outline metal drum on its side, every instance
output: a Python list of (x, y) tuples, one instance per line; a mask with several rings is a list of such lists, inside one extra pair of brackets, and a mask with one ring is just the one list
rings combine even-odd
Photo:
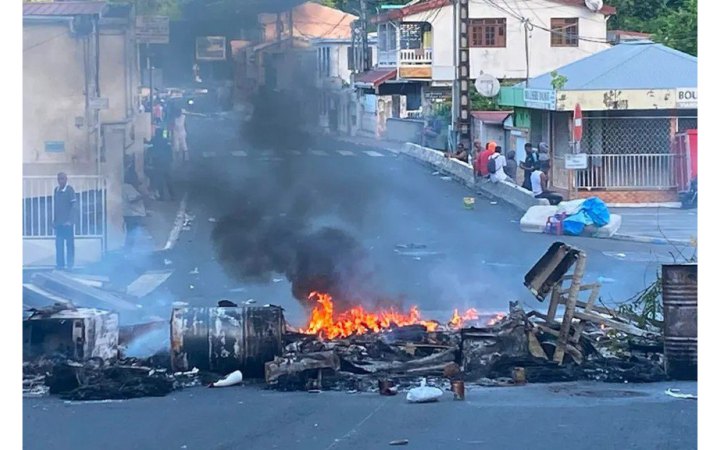
[(662, 288), (664, 327), (664, 341), (665, 367), (666, 373), (671, 379), (697, 380), (697, 310), (698, 305), (697, 294), (697, 264), (672, 264), (662, 266)]
[(282, 352), (282, 340), (285, 328), (284, 316), (281, 307), (219, 307), (201, 308), (179, 307), (173, 309), (171, 321), (171, 358), (173, 371), (186, 371), (195, 368), (224, 374), (240, 369), (246, 377), (262, 377), (264, 373), (264, 363), (272, 360)]

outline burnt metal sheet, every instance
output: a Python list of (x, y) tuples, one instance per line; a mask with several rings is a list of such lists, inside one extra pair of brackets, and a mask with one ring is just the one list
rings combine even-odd
[(575, 262), (581, 250), (559, 241), (552, 244), (548, 250), (538, 261), (525, 276), (524, 284), (538, 300), (542, 302), (555, 285), (562, 279)]
[(697, 318), (698, 310), (697, 287), (697, 264), (674, 264), (662, 266), (662, 291), (663, 301), (664, 335), (665, 367), (667, 375), (676, 379), (697, 379)]
[(261, 377), (264, 373), (264, 364), (282, 353), (282, 340), (285, 328), (285, 322), (281, 307), (226, 307), (196, 308), (180, 307), (173, 310), (171, 321), (171, 354), (173, 370), (180, 371), (190, 370), (194, 367), (219, 373), (227, 373), (240, 369), (246, 377)]
[(37, 357), (61, 354), (71, 359), (80, 361), (92, 358), (100, 358), (104, 360), (117, 359), (119, 328), (117, 313), (93, 309), (81, 308), (76, 310), (65, 310), (46, 316), (42, 315), (29, 318), (23, 321), (23, 350), (24, 358), (31, 359)]

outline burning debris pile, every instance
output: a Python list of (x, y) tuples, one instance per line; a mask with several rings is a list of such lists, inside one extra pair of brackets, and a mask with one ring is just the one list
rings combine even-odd
[[(641, 329), (630, 316), (596, 305), (600, 287), (598, 283), (582, 284), (586, 255), (579, 250), (559, 242), (554, 244), (526, 276), (525, 284), (541, 302), (551, 293), (547, 314), (536, 311), (525, 312), (517, 303), (511, 303), (509, 314), (481, 319), (476, 310), (469, 310), (461, 315), (456, 311), (448, 324), (422, 318), (418, 309), (412, 308), (406, 313), (390, 310), (371, 313), (358, 306), (335, 316), (332, 296), (312, 292), (310, 300), (316, 302), (307, 327), (298, 333), (286, 333), (284, 353), (265, 365), (265, 377), (268, 385), (277, 389), (314, 389), (382, 390), (383, 383), (415, 385), (420, 377), (436, 377), (446, 382), (467, 381), (493, 386), (529, 382), (592, 380), (612, 382), (649, 382), (667, 379), (662, 330), (646, 323)], [(579, 301), (579, 293), (589, 293), (587, 300)], [(564, 308), (562, 320), (556, 320), (557, 311)], [(565, 275), (574, 266), (573, 275)]]
[[(117, 399), (164, 395), (181, 387), (212, 383), (229, 374), (236, 380), (264, 377), (267, 387), (280, 390), (318, 390), (375, 391), (388, 396), (417, 385), (420, 379), (427, 379), (432, 385), (452, 388), (458, 398), (463, 396), (465, 381), (491, 387), (538, 382), (589, 380), (612, 382), (648, 382), (696, 376), (696, 332), (676, 324), (695, 324), (697, 311), (686, 307), (693, 304), (692, 287), (696, 281), (696, 266), (663, 266), (664, 282), (685, 283), (682, 290), (664, 292), (664, 317), (676, 316), (690, 318), (658, 327), (659, 321), (641, 323), (631, 314), (598, 305), (599, 283), (582, 284), (585, 260), (583, 251), (556, 242), (525, 277), (525, 284), (540, 302), (549, 296), (548, 312), (526, 311), (513, 301), (507, 314), (482, 314), (473, 308), (461, 313), (456, 309), (446, 323), (425, 318), (416, 306), (404, 311), (396, 307), (368, 309), (361, 306), (339, 306), (330, 294), (313, 292), (308, 296), (309, 316), (306, 326), (296, 330), (286, 324), (282, 308), (275, 306), (239, 306), (224, 300), (215, 308), (175, 305), (170, 319), (170, 348), (148, 359), (124, 358), (122, 350), (136, 333), (148, 333), (160, 329), (157, 323), (120, 329), (116, 313), (61, 304), (35, 311), (24, 321), (24, 392), (28, 395), (56, 394), (72, 400)], [(688, 299), (672, 298), (673, 292), (690, 292)], [(579, 293), (588, 293), (587, 299), (580, 300)]]

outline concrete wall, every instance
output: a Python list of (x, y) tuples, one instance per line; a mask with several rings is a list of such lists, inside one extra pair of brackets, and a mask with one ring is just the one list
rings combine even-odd
[[(506, 18), (506, 48), (470, 48), (470, 77), (474, 78), (482, 71), (501, 79), (524, 79), (526, 74), (524, 26), (519, 19), (488, 2), (470, 1), (470, 18)], [(508, 0), (501, 3), (504, 9), (513, 11), (524, 17), (530, 18), (531, 22), (545, 28), (550, 28), (551, 18), (579, 18), (579, 36), (604, 41), (606, 37), (606, 23), (602, 13), (594, 13), (583, 5), (568, 5), (558, 1), (538, 0)], [(536, 27), (529, 33), (530, 77), (536, 76), (583, 58), (593, 53), (609, 47), (608, 44), (580, 40), (577, 47), (550, 47), (550, 32)], [(436, 13), (423, 12), (405, 17), (404, 22), (428, 21), (432, 24), (433, 40), (433, 56), (432, 73), (434, 81), (447, 81), (453, 79), (453, 42), (450, 38), (453, 34), (453, 6), (446, 6)]]
[[(23, 122), (23, 175), (42, 175), (53, 176), (60, 171), (67, 172), (71, 179), (77, 175), (104, 175), (107, 180), (107, 213), (108, 235), (107, 248), (111, 250), (123, 245), (123, 229), (121, 191), (123, 180), (123, 159), (125, 155), (134, 155), (137, 161), (142, 159), (142, 139), (149, 136), (149, 115), (136, 115), (135, 105), (139, 80), (135, 49), (128, 37), (133, 32), (124, 25), (101, 26), (98, 69), (100, 97), (108, 99), (108, 108), (97, 113), (102, 134), (95, 133), (94, 113), (86, 113), (86, 84), (84, 50), (88, 53), (90, 93), (94, 95), (95, 42), (93, 34), (85, 41), (71, 36), (67, 21), (32, 21), (24, 21), (23, 38)], [(60, 141), (65, 143), (65, 152), (47, 152), (45, 146), (46, 141)], [(104, 154), (104, 160), (98, 164), (98, 143)], [(78, 255), (79, 260), (97, 257), (93, 255)]]
[[(63, 22), (36, 24), (23, 24), (23, 168), (25, 175), (53, 175), (60, 170), (84, 175), (96, 173), (94, 147), (88, 145), (85, 127), (85, 81), (83, 61), (83, 45), (81, 40), (71, 37), (68, 23)], [(64, 142), (65, 152), (47, 152), (44, 144), (48, 141)], [(76, 119), (83, 121), (76, 127)]]
[(385, 139), (393, 141), (404, 142), (420, 143), (424, 122), (420, 120), (409, 119), (387, 118)]

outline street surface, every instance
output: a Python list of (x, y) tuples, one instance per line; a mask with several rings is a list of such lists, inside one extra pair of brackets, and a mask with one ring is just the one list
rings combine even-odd
[[(318, 139), (307, 147), (287, 148), (281, 151), (253, 150), (233, 142), (231, 125), (207, 127), (196, 118), (195, 130), (213, 129), (211, 136), (195, 137), (192, 171), (214, 173), (214, 177), (203, 182), (212, 184), (219, 178), (240, 179), (261, 172), (263, 181), (278, 187), (272, 197), (279, 203), (287, 193), (284, 186), (315, 192), (315, 199), (328, 205), (315, 205), (315, 209), (322, 212), (312, 219), (315, 223), (336, 225), (348, 231), (362, 243), (374, 268), (374, 287), (391, 297), (404, 299), (406, 306), (417, 304), (425, 317), (443, 319), (450, 316), (453, 308), (475, 308), (487, 312), (507, 311), (509, 300), (519, 300), (527, 308), (546, 309), (523, 286), (524, 275), (557, 238), (549, 235), (523, 233), (518, 226), (521, 213), (510, 206), (478, 197), (473, 211), (464, 209), (463, 198), (471, 193), (458, 184), (409, 159), (387, 151)], [(303, 326), (306, 314), (291, 294), (290, 286), (285, 277), (276, 274), (263, 283), (249, 283), (235, 279), (222, 269), (210, 238), (217, 221), (234, 202), (230, 198), (217, 203), (190, 188), (187, 208), (195, 218), (191, 229), (182, 233), (176, 246), (169, 256), (175, 271), (169, 282), (173, 298), (199, 305), (213, 305), (221, 298), (239, 301), (254, 299), (259, 304), (270, 303), (284, 306), (290, 324)], [(565, 236), (561, 240), (586, 250), (588, 259), (585, 279), (603, 281), (602, 301), (609, 305), (628, 298), (654, 280), (660, 263), (671, 262), (678, 249), (668, 246)], [(423, 246), (416, 249), (396, 249), (397, 244)], [(201, 192), (205, 187), (194, 185)]]
[(275, 392), (247, 386), (215, 389), (195, 388), (177, 392), (165, 397), (101, 403), (71, 403), (56, 399), (24, 399), (24, 446), (25, 450), (66, 449), (140, 450), (158, 449), (217, 450), (253, 450), (282, 449), (305, 450), (374, 450), (387, 447), (391, 440), (408, 439), (408, 448), (423, 450), (468, 449), (512, 450), (521, 449), (626, 449), (687, 450), (697, 448), (697, 401), (676, 399), (663, 394), (666, 388), (673, 387), (696, 394), (696, 383), (659, 383), (646, 385), (587, 383), (560, 383), (507, 388), (467, 388), (465, 402), (455, 402), (447, 391), (437, 404), (408, 404), (403, 394), (393, 397), (371, 394)]
[[(322, 139), (272, 152), (237, 143), (234, 122), (194, 118), (188, 124), (192, 160), (179, 181), (187, 195), (187, 212), (193, 219), (170, 251), (103, 263), (109, 275), (130, 280), (146, 270), (173, 269), (173, 274), (145, 310), (169, 318), (172, 301), (185, 301), (192, 305), (213, 306), (221, 299), (282, 305), (290, 325), (304, 326), (308, 314), (291, 293), (291, 285), (282, 274), (265, 274), (261, 282), (235, 278), (235, 271), (220, 264), (211, 234), (223, 217), (235, 210), (241, 216), (247, 199), (261, 194), (272, 212), (297, 206), (288, 198), (301, 198), (302, 215), (312, 226), (333, 225), (355, 238), (365, 250), (370, 277), (353, 281), (353, 287), (419, 308), (424, 318), (448, 320), (454, 308), (473, 308), (489, 312), (508, 312), (508, 302), (519, 300), (526, 309), (546, 310), (523, 286), (524, 275), (558, 237), (524, 233), (519, 228), (520, 213), (509, 206), (478, 197), (473, 211), (464, 208), (463, 199), (470, 191), (413, 161), (390, 152)], [(114, 402), (75, 404), (54, 398), (24, 399), (24, 449), (57, 449), (379, 449), (398, 439), (408, 439), (411, 449), (621, 448), (626, 449), (690, 449), (696, 447), (697, 402), (671, 398), (663, 393), (669, 386), (696, 393), (696, 383), (662, 383), (645, 385), (574, 383), (504, 388), (469, 388), (465, 402), (454, 402), (448, 392), (438, 404), (409, 405), (402, 394), (395, 397), (334, 392), (316, 394), (271, 392), (254, 385), (221, 389), (192, 388), (163, 397)], [(654, 280), (659, 263), (672, 261), (672, 247), (600, 239), (561, 237), (566, 242), (584, 249), (588, 256), (586, 279), (603, 281), (602, 301), (609, 305), (628, 298)], [(261, 179), (250, 187), (243, 180)]]

